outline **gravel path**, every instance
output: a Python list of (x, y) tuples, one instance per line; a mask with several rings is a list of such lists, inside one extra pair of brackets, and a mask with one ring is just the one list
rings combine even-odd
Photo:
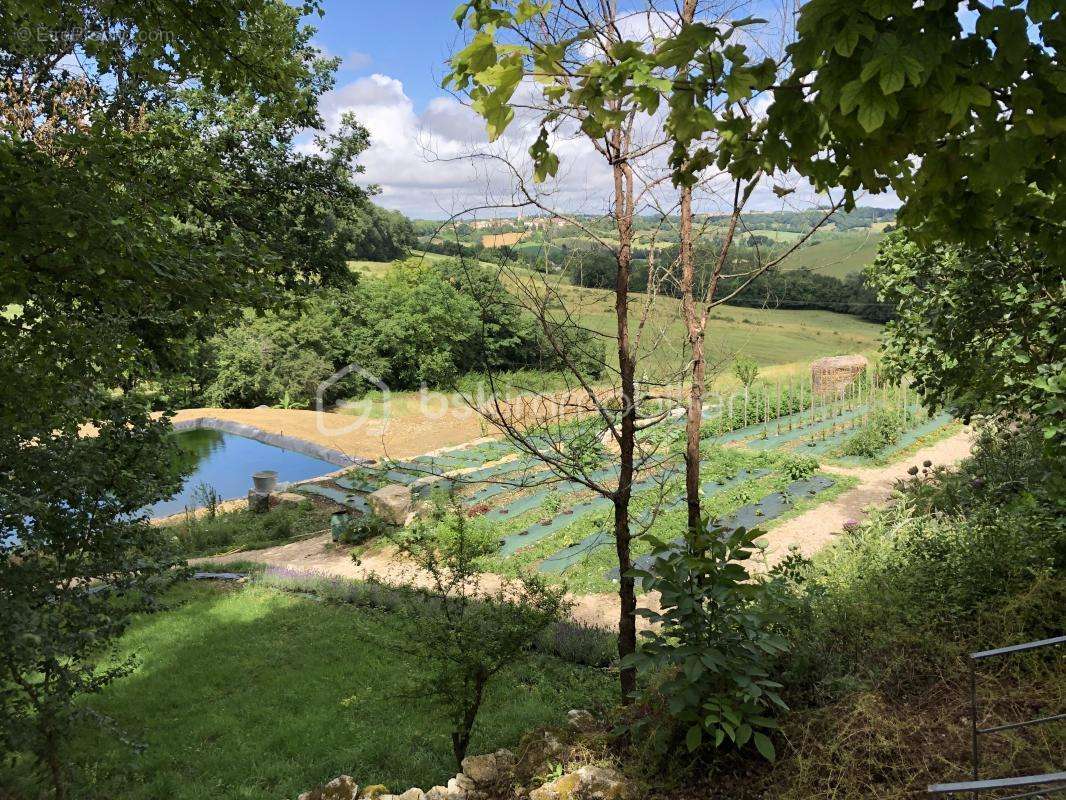
[[(935, 465), (953, 465), (968, 455), (972, 444), (972, 434), (965, 430), (917, 452), (905, 459), (887, 466), (867, 468), (825, 467), (825, 471), (857, 477), (859, 485), (831, 501), (822, 504), (774, 528), (766, 537), (769, 543), (767, 557), (770, 563), (779, 561), (792, 545), (805, 555), (811, 555), (826, 545), (841, 531), (846, 520), (862, 520), (870, 508), (884, 504), (891, 496), (895, 482), (905, 476), (909, 467), (929, 459)], [(191, 563), (250, 561), (297, 570), (314, 571), (339, 577), (364, 578), (373, 575), (389, 583), (423, 584), (426, 579), (406, 564), (386, 552), (367, 557), (357, 564), (352, 560), (346, 548), (332, 548), (328, 534), (288, 544), (256, 551), (246, 551), (216, 558), (196, 559)], [(617, 624), (619, 613), (617, 596), (611, 594), (571, 595), (574, 606), (572, 616), (580, 621), (614, 628)], [(491, 590), (499, 586), (500, 580), (496, 575), (486, 575), (485, 588)], [(640, 602), (655, 605), (654, 596), (643, 596)]]

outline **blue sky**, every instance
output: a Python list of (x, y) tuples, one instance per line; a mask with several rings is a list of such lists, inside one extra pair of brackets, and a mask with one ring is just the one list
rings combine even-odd
[(417, 105), (422, 106), (441, 93), (439, 86), (443, 63), (459, 31), (450, 15), (458, 3), (451, 0), (326, 0), (325, 17), (319, 20), (308, 18), (319, 30), (314, 39), (331, 53), (345, 59), (338, 79), (342, 81), (376, 72), (401, 80), (408, 95)]
[[(457, 213), (484, 218), (515, 213), (483, 206), (503, 206), (516, 201), (512, 176), (488, 160), (473, 161), (465, 156), (488, 148), (483, 121), (439, 86), (448, 55), (462, 45), (462, 32), (451, 18), (458, 0), (324, 0), (325, 17), (306, 20), (318, 29), (313, 41), (328, 54), (342, 58), (336, 89), (325, 96), (319, 105), (328, 128), (336, 125), (342, 113), (351, 111), (371, 132), (371, 148), (359, 158), (366, 171), (362, 179), (381, 188), (375, 202), (414, 217), (440, 219)], [(576, 136), (553, 145), (563, 164), (558, 178), (550, 187), (549, 206), (557, 212), (605, 212), (612, 185), (609, 170), (584, 137)], [(748, 207), (754, 210), (803, 209), (824, 201), (798, 185), (799, 191), (783, 200), (773, 195), (770, 183), (756, 190)], [(537, 130), (531, 119), (519, 117), (493, 149), (520, 163)], [(883, 196), (863, 201), (872, 205), (897, 206), (895, 196)], [(723, 211), (710, 191), (699, 210)], [(737, 0), (739, 5), (754, 11), (764, 0)], [(666, 208), (677, 199), (666, 197), (659, 207)], [(657, 123), (648, 128), (649, 135), (657, 136)], [(653, 213), (649, 206), (640, 212)]]

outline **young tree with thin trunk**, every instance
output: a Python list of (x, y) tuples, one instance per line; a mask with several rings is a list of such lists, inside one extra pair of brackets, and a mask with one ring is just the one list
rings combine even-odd
[[(487, 120), (490, 139), (498, 139), (515, 117), (516, 107), (532, 118), (540, 130), (529, 152), (532, 187), (520, 166), (497, 156), (514, 178), (520, 206), (530, 206), (568, 220), (613, 254), (616, 266), (613, 291), (615, 364), (612, 390), (594, 387), (579, 365), (565, 362), (562, 343), (553, 339), (575, 322), (565, 310), (557, 310), (558, 290), (546, 284), (519, 288), (574, 380), (561, 401), (544, 398), (549, 413), (537, 415), (536, 425), (516, 418), (514, 409), (499, 400), (495, 385), (492, 421), (525, 451), (545, 461), (556, 472), (612, 499), (613, 533), (619, 572), (619, 652), (624, 658), (636, 648), (636, 596), (632, 568), (632, 535), (629, 509), (635, 478), (641, 469), (660, 462), (637, 446), (637, 432), (665, 419), (665, 413), (643, 416), (636, 386), (641, 334), (649, 316), (646, 305), (634, 331), (630, 292), (633, 262), (634, 218), (647, 184), (638, 173), (640, 160), (659, 147), (660, 140), (645, 141), (638, 132), (638, 105), (633, 97), (621, 49), (629, 45), (622, 33), (616, 4), (604, 2), (591, 9), (580, 3), (552, 8), (528, 2), (499, 4), (475, 1), (461, 5), (454, 18), (472, 31), (469, 44), (450, 59), (451, 70), (445, 83), (468, 95), (473, 108)], [(549, 149), (553, 137), (581, 136), (606, 163), (611, 173), (609, 212), (618, 242), (609, 242), (578, 220), (548, 205), (534, 186), (557, 174), (560, 159)], [(617, 450), (618, 472), (611, 485), (594, 475), (582, 453), (575, 451), (570, 426), (591, 418)], [(539, 86), (539, 98), (520, 104), (513, 98), (523, 78), (532, 78)], [(619, 682), (625, 699), (635, 690), (635, 670), (623, 668)], [(554, 429), (555, 434), (544, 447), (544, 433)]]

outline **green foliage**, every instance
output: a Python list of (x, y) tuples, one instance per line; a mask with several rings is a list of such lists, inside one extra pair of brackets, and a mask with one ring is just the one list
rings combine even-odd
[(176, 482), (165, 420), (152, 418), (138, 389), (200, 356), (187, 343), (205, 336), (240, 307), (269, 305), (287, 289), (347, 275), (344, 238), (331, 223), (366, 203), (367, 191), (356, 185), (352, 160), (366, 143), (365, 131), (348, 121), (311, 155), (296, 150), (295, 137), (320, 126), (317, 98), (331, 86), (335, 62), (320, 59), (300, 15), (319, 8), (313, 1), (296, 8), (273, 0), (226, 1), (176, 11), (154, 4), (56, 1), (48, 3), (6, 2), (0, 20), (0, 244), (0, 309), (0, 362), (12, 365), (0, 387), (0, 575), (4, 732), (45, 763), (58, 800), (67, 796), (63, 753), (72, 720), (83, 712), (78, 696), (98, 691), (129, 668), (106, 659), (133, 611), (152, 607), (156, 586), (175, 573), (163, 531), (145, 526), (140, 509), (174, 492)]
[(423, 602), (417, 634), (410, 642), (422, 667), (416, 678), (417, 694), (438, 705), (447, 715), (453, 752), (457, 765), (464, 759), (487, 688), (500, 673), (518, 663), (537, 638), (567, 611), (563, 590), (550, 587), (542, 578), (533, 574), (521, 575), (517, 581), (505, 581), (494, 591), (483, 585), (480, 561), (498, 547), (492, 531), (469, 520), (457, 504), (432, 528), (426, 526), (396, 540), (399, 546), (431, 579), (426, 593), (419, 595)]
[(5, 467), (0, 485), (0, 665), (0, 736), (5, 752), (30, 754), (58, 797), (64, 797), (69, 776), (66, 752), (71, 726), (89, 717), (80, 701), (85, 695), (98, 693), (132, 669), (133, 660), (111, 661), (117, 639), (127, 628), (134, 613), (155, 609), (158, 592), (178, 576), (176, 554), (168, 547), (161, 530), (148, 525), (141, 509), (174, 488), (166, 424), (117, 402), (110, 409), (112, 416), (95, 418), (96, 436), (83, 436), (77, 425), (40, 434), (31, 446), (22, 446), (17, 436), (5, 429), (0, 442)]
[(328, 514), (315, 508), (309, 500), (296, 504), (284, 503), (265, 513), (256, 513), (246, 510), (208, 514), (190, 513), (180, 520), (168, 524), (160, 529), (173, 539), (176, 549), (187, 557), (209, 555), (235, 549), (253, 549), (290, 541), (295, 538), (328, 529)]
[(991, 427), (983, 432), (972, 457), (956, 471), (915, 468), (895, 504), (877, 512), (859, 529), (816, 556), (813, 563), (792, 565), (792, 597), (783, 614), (795, 646), (787, 678), (818, 698), (866, 685), (891, 685), (899, 690), (930, 678), (945, 667), (955, 669), (957, 651), (968, 644), (973, 649), (1054, 635), (1066, 598), (1062, 577), (1066, 562), (1066, 526), (1063, 522), (1063, 468), (1061, 460), (1049, 460), (1041, 447), (1040, 431), (1025, 427), (1017, 434)]
[(848, 438), (841, 446), (840, 450), (843, 455), (871, 458), (878, 455), (886, 448), (898, 442), (909, 422), (910, 415), (899, 409), (879, 408), (872, 412), (860, 430)]
[(359, 545), (386, 536), (393, 531), (394, 527), (381, 518), (374, 514), (350, 514), (341, 532), (339, 540), (346, 544)]
[(773, 715), (787, 708), (779, 695), (781, 685), (770, 678), (776, 660), (789, 649), (787, 642), (774, 631), (775, 617), (767, 611), (766, 597), (778, 591), (775, 583), (753, 578), (745, 563), (753, 556), (760, 531), (715, 529), (703, 524), (700, 530), (690, 531), (680, 546), (658, 542), (653, 565), (647, 571), (635, 570), (637, 576), (643, 578), (645, 591), (659, 591), (661, 611), (643, 609), (639, 612), (655, 626), (644, 632), (645, 641), (630, 661), (646, 675), (659, 679), (653, 688), (646, 689), (640, 700), (655, 708), (665, 704), (665, 720), (656, 715), (636, 719), (631, 728), (638, 741), (650, 736), (652, 744), (662, 754), (673, 751), (682, 741), (689, 752), (725, 744), (740, 749), (752, 743), (762, 756), (772, 761), (776, 753), (769, 734), (778, 726)]
[(742, 356), (738, 356), (734, 361), (734, 373), (746, 390), (749, 390), (758, 375), (759, 369), (757, 362), (749, 358)]
[[(419, 620), (370, 608), (314, 601), (302, 595), (259, 588), (197, 582), (179, 585), (165, 600), (167, 612), (140, 617), (120, 641), (119, 661), (135, 654), (140, 658), (137, 672), (89, 701), (92, 711), (109, 717), (145, 745), (135, 760), (115, 741), (89, 730), (78, 736), (68, 759), (85, 779), (74, 796), (134, 800), (201, 800), (206, 797), (270, 800), (294, 798), (316, 783), (359, 768), (360, 783), (381, 782), (396, 790), (444, 783), (455, 773), (447, 737), (426, 734), (445, 724), (432, 704), (398, 690), (423, 666), (407, 654), (407, 643), (417, 632)], [(470, 751), (480, 753), (515, 747), (527, 730), (563, 723), (568, 708), (595, 708), (611, 700), (610, 674), (534, 654), (488, 690)], [(0, 785), (10, 788), (9, 775), (0, 764)], [(253, 772), (246, 765), (261, 760)]]
[[(559, 368), (561, 360), (528, 315), (522, 314), (505, 290), (497, 273), (486, 267), (450, 261), (395, 266), (381, 279), (363, 277), (357, 285), (329, 287), (296, 298), (290, 307), (249, 318), (219, 335), (213, 343), (214, 360), (205, 399), (212, 405), (248, 407), (260, 404), (277, 405), (285, 399), (294, 406), (306, 407), (314, 402), (321, 382), (353, 363), (362, 368), (329, 385), (323, 395), (325, 402), (358, 395), (379, 387), (368, 378), (370, 374), (393, 390), (415, 390), (421, 386), (446, 387), (453, 385), (466, 373)], [(596, 356), (597, 344), (585, 331), (572, 327), (558, 329), (557, 344), (589, 374), (596, 377), (602, 367), (602, 348)]]
[(975, 414), (1034, 415), (1057, 444), (1066, 433), (1066, 282), (1060, 267), (1032, 247), (1004, 243), (972, 248), (943, 245), (924, 249), (899, 232), (888, 238), (868, 276), (880, 295), (898, 308), (899, 320), (888, 324), (885, 342), (885, 365), (913, 376), (916, 387), (930, 404), (950, 408), (965, 418)]
[[(750, 176), (763, 166), (755, 145), (765, 124), (743, 106), (774, 84), (779, 66), (771, 57), (756, 61), (738, 31), (748, 33), (766, 21), (751, 18), (679, 24), (677, 31), (647, 44), (631, 39), (605, 40), (592, 17), (563, 7), (523, 2), (471, 0), (460, 5), (454, 18), (472, 31), (468, 44), (451, 57), (444, 85), (469, 94), (473, 109), (485, 119), (490, 140), (497, 139), (514, 119), (512, 97), (523, 76), (535, 80), (551, 108), (530, 151), (536, 182), (558, 174), (559, 158), (552, 150), (549, 132), (558, 117), (578, 109), (582, 133), (595, 140), (608, 139), (635, 113), (663, 113), (663, 126), (673, 146), (669, 157), (675, 183), (691, 185), (701, 171), (713, 164), (737, 174)], [(536, 15), (551, 20), (542, 25), (543, 36), (524, 36), (523, 27)], [(716, 134), (714, 148), (705, 146), (704, 136)], [(546, 31), (563, 31), (556, 37)]]
[(778, 466), (781, 472), (793, 481), (805, 479), (810, 477), (819, 469), (819, 463), (817, 459), (811, 456), (788, 453), (783, 457)]
[[(768, 407), (770, 420), (776, 419), (778, 415), (778, 387), (761, 386), (748, 391), (746, 395), (727, 398), (719, 414), (704, 423), (701, 427), (701, 438), (709, 438), (743, 428), (763, 421)], [(780, 408), (782, 417), (810, 408), (812, 401), (810, 384), (800, 384), (780, 388)]]
[(1059, 156), (1066, 123), (1061, 111), (1066, 101), (1059, 56), (1064, 41), (1062, 9), (1052, 2), (989, 4), (979, 2), (910, 4), (894, 0), (817, 0), (804, 5), (798, 18), (798, 40), (788, 48), (794, 71), (775, 89), (765, 155), (775, 165), (793, 164), (820, 189), (843, 187), (850, 204), (861, 189), (878, 192), (891, 188), (905, 201), (899, 219), (926, 240), (988, 244), (1001, 234), (1014, 246), (1032, 243), (1062, 265), (1060, 238), (1064, 169)]

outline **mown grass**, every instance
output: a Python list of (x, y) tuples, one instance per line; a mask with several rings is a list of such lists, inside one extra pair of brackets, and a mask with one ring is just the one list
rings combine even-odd
[[(706, 348), (710, 377), (729, 372), (736, 356), (742, 354), (765, 366), (811, 361), (824, 356), (852, 353), (870, 353), (878, 348), (881, 326), (863, 321), (853, 316), (821, 311), (796, 311), (722, 306), (716, 309), (708, 325)], [(678, 374), (687, 364), (686, 336), (678, 300), (660, 297), (651, 302), (643, 337), (638, 370), (652, 379)], [(607, 343), (607, 361), (614, 368), (618, 355), (612, 351), (615, 322), (613, 301), (608, 292), (565, 285), (558, 288), (562, 301), (576, 322), (601, 334)], [(646, 295), (634, 294), (631, 311), (631, 326), (640, 322)]]
[[(122, 639), (118, 656), (139, 655), (139, 667), (90, 703), (146, 748), (137, 756), (108, 736), (88, 731), (74, 745), (72, 760), (82, 772), (83, 797), (97, 796), (123, 800), (227, 798), (244, 800), (289, 797), (342, 773), (354, 775), (361, 784), (383, 783), (395, 791), (443, 782), (455, 772), (446, 725), (433, 708), (405, 691), (405, 683), (419, 665), (405, 653), (405, 642), (417, 632), (403, 616), (348, 606), (335, 606), (264, 588), (233, 588), (191, 583), (175, 590), (172, 610), (140, 619)], [(529, 662), (502, 676), (490, 692), (476, 727), (471, 753), (515, 745), (522, 733), (540, 724), (560, 724), (568, 709), (609, 703), (614, 686), (609, 673), (535, 655)]]
[(817, 235), (812, 239), (814, 243), (800, 248), (783, 261), (782, 269), (808, 268), (815, 272), (843, 279), (847, 275), (860, 271), (872, 262), (876, 256), (879, 245), (885, 234), (881, 231), (870, 228), (863, 228)]

